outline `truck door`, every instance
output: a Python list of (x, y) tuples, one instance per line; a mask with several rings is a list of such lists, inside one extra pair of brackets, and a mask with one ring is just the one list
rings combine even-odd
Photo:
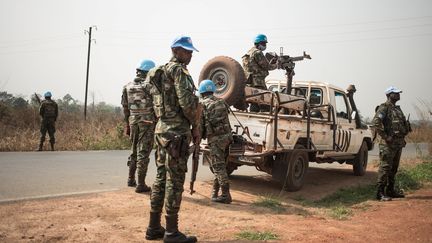
[(342, 91), (334, 90), (334, 101), (333, 103), (335, 107), (336, 123), (337, 126), (336, 131), (336, 140), (335, 142), (337, 146), (337, 150), (341, 152), (358, 152), (356, 151), (350, 151), (350, 148), (352, 148), (353, 143), (359, 143), (354, 139), (360, 137), (353, 134), (356, 132), (354, 120), (351, 119), (351, 109), (348, 100), (346, 96)]

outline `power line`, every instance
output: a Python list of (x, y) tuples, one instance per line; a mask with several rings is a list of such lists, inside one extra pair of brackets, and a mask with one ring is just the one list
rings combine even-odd
[(55, 50), (59, 50), (75, 48), (83, 47), (83, 45), (81, 44), (79, 45), (66, 46), (54, 48), (51, 48), (53, 47), (41, 49), (35, 50), (21, 50), (5, 52), (0, 52), (0, 55), (4, 55), (19, 54), (25, 54), (32, 53), (45, 52)]
[[(0, 41), (0, 45), (16, 44), (17, 43), (24, 42), (24, 43), (28, 42), (35, 43), (33, 42), (44, 41), (49, 41), (67, 39), (72, 39), (77, 38), (79, 34), (66, 34), (64, 35), (48, 36), (43, 38), (39, 38), (20, 40), (4, 41)], [(61, 37), (62, 36), (64, 37)]]

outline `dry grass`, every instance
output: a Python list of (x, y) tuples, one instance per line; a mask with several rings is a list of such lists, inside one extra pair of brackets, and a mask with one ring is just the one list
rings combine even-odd
[(428, 150), (429, 154), (432, 154), (432, 113), (431, 106), (432, 108), (432, 103), (421, 100), (419, 100), (419, 104), (414, 106), (419, 119), (418, 123), (412, 126), (412, 132), (407, 136), (407, 141), (413, 143), (428, 143)]
[[(124, 149), (129, 148), (129, 142), (127, 137), (123, 135), (123, 128), (122, 115), (116, 112), (98, 111), (88, 112), (87, 120), (84, 120), (82, 113), (74, 112), (69, 113), (59, 111), (60, 115), (56, 124), (56, 150), (90, 150), (113, 149)], [(39, 144), (40, 132), (40, 119), (36, 107), (27, 107), (12, 112), (8, 111), (3, 114), (7, 114), (0, 119), (0, 151), (28, 151), (35, 150)], [(48, 133), (46, 136), (45, 148), (48, 148)]]

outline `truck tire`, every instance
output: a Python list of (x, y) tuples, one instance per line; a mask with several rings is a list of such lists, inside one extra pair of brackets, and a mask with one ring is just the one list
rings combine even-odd
[(242, 66), (235, 60), (229, 57), (225, 56), (217, 56), (207, 62), (202, 69), (199, 76), (199, 83), (203, 80), (208, 79), (212, 80), (216, 84), (216, 89), (215, 96), (224, 99), (228, 105), (233, 106), (237, 108), (242, 109), (244, 102), (244, 91), (246, 78)]
[(358, 176), (362, 176), (365, 175), (367, 167), (368, 159), (368, 147), (366, 142), (364, 140), (353, 162), (353, 171), (354, 175)]
[[(273, 178), (281, 182), (284, 190), (289, 191), (296, 191), (300, 190), (304, 183), (304, 179), (308, 168), (309, 159), (308, 161), (308, 152), (295, 150), (291, 152), (281, 153), (277, 155), (273, 165), (272, 172)], [(303, 145), (296, 145), (295, 149), (304, 149)]]

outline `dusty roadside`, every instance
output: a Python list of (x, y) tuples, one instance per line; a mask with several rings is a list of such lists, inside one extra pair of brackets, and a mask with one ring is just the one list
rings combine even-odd
[[(182, 231), (196, 235), (200, 242), (240, 242), (235, 235), (245, 230), (258, 231), (267, 231), (277, 234), (280, 242), (376, 242), (384, 240), (394, 242), (432, 242), (432, 187), (430, 186), (408, 194), (407, 198), (386, 203), (370, 201), (352, 207), (354, 215), (346, 220), (334, 220), (321, 209), (304, 206), (294, 199), (300, 197), (313, 200), (340, 188), (342, 184), (332, 182), (332, 173), (346, 173), (343, 171), (327, 173), (320, 180), (308, 183), (302, 191), (294, 193), (283, 193), (282, 200), (285, 211), (275, 212), (270, 209), (254, 206), (252, 202), (258, 200), (260, 196), (279, 194), (278, 188), (268, 181), (269, 177), (233, 177), (232, 182), (234, 203), (228, 206), (209, 202), (210, 184), (205, 182), (197, 182), (196, 187), (197, 193), (191, 196), (185, 190), (180, 217), (180, 227)], [(0, 204), (0, 242), (143, 242), (145, 229), (148, 223), (149, 205), (149, 194), (135, 194), (131, 188), (118, 191), (58, 198), (33, 200)], [(365, 183), (376, 175), (372, 172), (359, 181), (347, 176), (344, 184)], [(314, 176), (313, 170), (309, 176)]]

